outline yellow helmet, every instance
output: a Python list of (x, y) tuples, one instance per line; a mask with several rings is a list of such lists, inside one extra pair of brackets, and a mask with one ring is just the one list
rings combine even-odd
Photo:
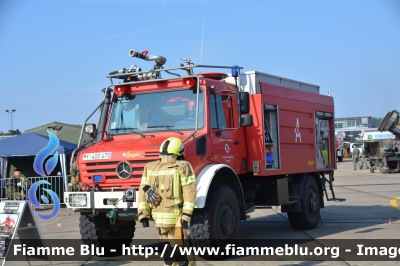
[(179, 156), (183, 155), (184, 151), (184, 147), (182, 142), (179, 138), (175, 137), (170, 137), (163, 142), (160, 147), (160, 154), (163, 155), (174, 155)]

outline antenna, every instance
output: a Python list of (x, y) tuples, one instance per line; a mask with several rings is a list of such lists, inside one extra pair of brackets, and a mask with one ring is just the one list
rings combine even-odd
[(204, 15), (203, 17), (203, 22), (202, 35), (201, 50), (200, 61), (200, 65), (202, 61), (202, 51), (203, 47), (204, 33)]

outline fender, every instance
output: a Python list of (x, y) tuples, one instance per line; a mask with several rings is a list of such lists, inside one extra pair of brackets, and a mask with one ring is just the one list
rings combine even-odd
[[(203, 168), (201, 172), (199, 174), (196, 179), (197, 186), (196, 201), (196, 207), (194, 208), (204, 208), (206, 201), (208, 192), (215, 175), (220, 169), (225, 168), (229, 168), (234, 174), (237, 179), (237, 184), (239, 184), (241, 191), (243, 191), (239, 178), (231, 167), (225, 164), (210, 164)], [(244, 197), (242, 192), (241, 195), (236, 196), (241, 197), (240, 201), (244, 203)], [(231, 188), (235, 190), (235, 187)]]

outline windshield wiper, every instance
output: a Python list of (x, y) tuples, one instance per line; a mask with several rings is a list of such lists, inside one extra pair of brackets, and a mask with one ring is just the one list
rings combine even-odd
[(146, 128), (154, 128), (158, 127), (167, 128), (169, 130), (180, 134), (183, 135), (183, 133), (177, 130), (171, 128), (175, 126), (160, 125), (156, 125), (158, 126), (149, 126)]
[[(115, 129), (112, 129), (118, 132), (120, 130), (129, 130), (138, 129), (136, 128), (119, 128)], [(145, 135), (142, 133), (134, 131), (130, 131), (130, 133), (138, 134), (139, 135), (143, 138), (145, 138)]]
[(127, 130), (138, 129), (136, 128), (117, 128), (112, 130), (118, 130), (116, 131), (121, 130)]

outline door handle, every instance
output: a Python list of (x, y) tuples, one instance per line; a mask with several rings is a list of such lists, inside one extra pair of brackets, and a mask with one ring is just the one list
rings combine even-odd
[(239, 141), (234, 141), (233, 145), (234, 144), (235, 145), (239, 145), (240, 144)]

